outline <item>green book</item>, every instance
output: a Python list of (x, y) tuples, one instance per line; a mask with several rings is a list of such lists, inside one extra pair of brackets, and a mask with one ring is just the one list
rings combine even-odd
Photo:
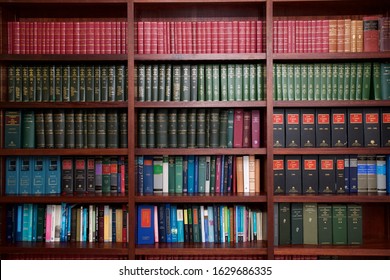
[(319, 63), (315, 63), (313, 67), (314, 67), (314, 100), (321, 100), (321, 64)]
[(363, 63), (359, 62), (356, 67), (356, 95), (355, 100), (362, 100), (363, 82)]
[(227, 100), (230, 101), (234, 101), (235, 99), (235, 65), (233, 64), (228, 64), (227, 67), (227, 86), (228, 90), (227, 95)]
[(235, 101), (243, 101), (243, 65), (241, 64), (236, 64), (235, 67)]
[[(15, 69), (16, 69), (15, 65), (11, 65), (7, 67), (8, 89), (8, 101), (10, 102), (14, 102), (16, 101), (15, 82)], [(20, 90), (19, 88), (18, 90)]]
[(96, 139), (96, 111), (95, 109), (91, 109), (86, 112), (87, 122), (87, 139), (86, 143), (88, 148), (96, 148), (97, 144)]
[(216, 175), (216, 156), (211, 156), (210, 159), (210, 192), (211, 194), (215, 193)]
[(220, 66), (220, 100), (223, 101), (228, 101), (228, 68), (227, 64), (223, 64), (221, 65)]
[(94, 66), (89, 65), (87, 66), (86, 67), (86, 75), (85, 79), (86, 93), (86, 101), (94, 101), (94, 93), (95, 89), (94, 84), (95, 81), (94, 76), (95, 73)]
[(198, 205), (193, 205), (192, 208), (192, 216), (193, 238), (193, 242), (202, 242), (201, 237), (201, 228), (199, 216), (200, 216), (200, 206)]
[[(125, 66), (123, 65), (117, 65), (115, 68), (115, 73), (116, 71), (115, 78), (116, 78), (115, 85), (115, 101), (124, 101), (126, 100), (125, 95), (125, 83), (126, 85), (125, 78), (126, 80), (125, 73)], [(135, 89), (138, 89), (138, 83), (137, 85), (138, 77), (137, 75), (138, 71), (137, 69), (135, 72)], [(137, 99), (134, 100), (138, 100), (139, 93), (136, 94), (137, 98)]]
[(24, 65), (21, 67), (22, 89), (22, 101), (25, 102), (29, 102), (29, 77), (28, 66)]
[[(100, 101), (108, 101), (108, 66), (106, 65), (104, 65), (100, 67)], [(95, 78), (96, 80), (96, 75)]]
[(67, 102), (71, 101), (70, 98), (70, 73), (70, 67), (69, 65), (66, 65), (62, 66), (62, 100), (63, 102)]
[(56, 66), (54, 65), (50, 65), (49, 68), (49, 101), (56, 101), (55, 97), (56, 97), (55, 91), (56, 87), (55, 85), (56, 83), (55, 74), (56, 76)]
[(86, 124), (83, 120), (84, 113), (82, 109), (75, 109), (74, 114), (74, 124), (75, 144), (75, 148), (82, 149), (80, 148), (84, 148), (84, 145), (87, 143), (84, 143), (84, 126), (86, 126)]
[(212, 101), (213, 99), (213, 68), (211, 64), (207, 64), (205, 67), (205, 101)]
[(42, 66), (36, 66), (35, 69), (35, 101), (41, 102), (42, 100), (43, 102), (43, 97), (42, 93), (43, 87), (42, 70)]
[(343, 85), (344, 94), (343, 99), (346, 100), (350, 100), (350, 92), (351, 74), (351, 64), (349, 63), (344, 63), (344, 87)]
[[(288, 100), (288, 65), (286, 64), (282, 64), (281, 67), (281, 77), (279, 82), (279, 78), (278, 80), (278, 84), (280, 81), (281, 86), (281, 90), (279, 93), (279, 91), (277, 92), (278, 96), (278, 100)], [(278, 73), (277, 74), (278, 76)]]
[(187, 109), (179, 109), (178, 114), (177, 133), (177, 140), (178, 148), (187, 148), (187, 118), (188, 112), (187, 114)]
[(209, 109), (207, 110), (205, 110), (205, 147), (208, 148), (210, 147), (210, 142), (211, 124), (211, 110)]
[(201, 193), (205, 193), (206, 183), (206, 156), (199, 156), (198, 159), (198, 192)]
[(317, 213), (317, 203), (304, 203), (303, 206), (303, 243), (306, 244), (311, 244), (315, 245), (318, 244), (318, 234)]
[(306, 64), (301, 64), (300, 67), (301, 72), (300, 76), (301, 94), (301, 100), (308, 100), (308, 65)]
[(373, 95), (374, 93), (373, 99), (376, 100), (380, 100), (382, 99), (381, 80), (381, 63), (377, 62), (373, 62), (372, 70), (373, 82)]
[(320, 66), (321, 77), (320, 80), (321, 80), (320, 85), (321, 83), (320, 90), (320, 100), (327, 100), (327, 64), (323, 63), (321, 63)]
[(323, 204), (318, 204), (318, 244), (321, 245), (331, 245), (333, 244), (332, 235), (333, 232), (332, 227), (332, 207), (331, 205)]
[(54, 142), (54, 147), (57, 148), (65, 148), (65, 113), (64, 109), (56, 109), (53, 113), (53, 122)]
[[(68, 109), (65, 113), (65, 148), (75, 148), (75, 117), (73, 109)], [(44, 142), (44, 136), (42, 135), (43, 140)], [(43, 118), (43, 113), (42, 115), (42, 120)], [(44, 122), (42, 125), (44, 126)], [(37, 132), (37, 127), (36, 130)]]
[(16, 65), (15, 67), (14, 76), (14, 88), (15, 94), (14, 101), (19, 102), (23, 101), (22, 90), (23, 92), (23, 85), (22, 80), (23, 82), (22, 75), (22, 68), (20, 65)]
[(176, 187), (175, 178), (176, 178), (175, 173), (175, 157), (173, 156), (168, 156), (168, 193), (175, 193), (175, 185)]
[(166, 76), (165, 83), (165, 101), (171, 101), (172, 99), (172, 66), (171, 64), (167, 64), (165, 70), (165, 78)]
[(210, 143), (209, 143), (211, 148), (215, 148), (219, 147), (219, 142), (220, 118), (220, 109), (213, 108), (212, 110), (211, 108), (210, 121)]
[(227, 133), (226, 137), (227, 139), (227, 147), (229, 148), (233, 148), (234, 132), (234, 109), (228, 109), (227, 122)]
[(78, 66), (72, 65), (70, 68), (70, 101), (75, 102), (79, 102), (80, 100), (80, 67)]
[(156, 121), (155, 125), (156, 135), (156, 148), (167, 148), (168, 146), (168, 109), (157, 109), (156, 112)]
[(336, 245), (346, 245), (347, 243), (347, 206), (345, 205), (338, 204), (334, 204), (332, 208), (333, 236), (333, 244)]
[(258, 100), (257, 93), (256, 67), (256, 65), (254, 64), (249, 64), (249, 99), (250, 101), (254, 101)]
[(308, 90), (308, 100), (314, 100), (314, 65), (313, 63), (309, 63), (307, 66), (308, 84), (307, 88)]
[(33, 111), (27, 110), (29, 111), (23, 111), (22, 116), (22, 148), (35, 148), (35, 112)]
[(138, 112), (137, 132), (138, 140), (138, 147), (141, 148), (146, 148), (147, 146), (147, 132), (146, 134), (147, 128), (147, 124), (146, 126), (147, 120), (147, 109), (140, 109)]
[(147, 113), (146, 126), (146, 132), (147, 144), (147, 148), (155, 148), (155, 110), (153, 109), (148, 109)]
[(206, 65), (200, 64), (198, 66), (198, 73), (197, 92), (197, 100), (200, 101), (205, 101), (206, 89), (205, 80), (206, 78), (205, 73), (205, 66)]
[(191, 85), (191, 71), (190, 66), (189, 64), (185, 64), (181, 66), (181, 80), (180, 85), (181, 101), (190, 101), (191, 97), (190, 95)]
[(206, 145), (206, 114), (206, 110), (201, 108), (197, 110), (196, 123), (196, 146), (199, 148), (204, 148)]
[[(265, 100), (264, 95), (265, 97), (265, 92), (266, 76), (265, 65), (263, 64), (256, 64), (256, 84), (257, 100)], [(274, 92), (276, 86), (274, 82)]]
[(114, 65), (110, 65), (108, 66), (107, 67), (108, 71), (107, 76), (107, 80), (108, 86), (107, 84), (108, 92), (108, 96), (107, 101), (116, 101), (116, 70)]
[(348, 214), (347, 223), (347, 230), (348, 244), (351, 245), (360, 245), (363, 243), (362, 230), (362, 206), (353, 204), (348, 204), (347, 209)]
[(250, 77), (249, 68), (249, 64), (243, 64), (242, 81), (242, 91), (243, 101), (248, 101), (250, 100), (249, 93), (250, 84), (249, 83)]
[(144, 64), (139, 64), (137, 67), (138, 72), (137, 75), (138, 97), (137, 101), (143, 102), (146, 101), (145, 91), (146, 81), (146, 68)]
[(390, 63), (381, 63), (380, 66), (380, 70), (381, 90), (381, 99), (384, 100), (389, 100), (390, 98)]
[(349, 96), (349, 100), (356, 100), (356, 94), (357, 76), (357, 63), (353, 62), (351, 63), (350, 64), (350, 85), (349, 87), (350, 91)]
[(302, 100), (301, 83), (301, 65), (299, 64), (293, 64), (293, 80), (294, 88), (293, 90), (294, 100)]
[(121, 111), (123, 112), (119, 112), (119, 147), (122, 148), (127, 148), (128, 146), (128, 115), (127, 111)]
[(44, 116), (44, 121), (45, 139), (45, 144), (46, 148), (54, 148), (54, 133), (53, 116), (53, 112), (50, 108), (49, 110), (45, 111)]
[(332, 100), (338, 100), (338, 70), (339, 68), (337, 63), (332, 63), (332, 82), (331, 80), (332, 86)]
[(86, 69), (85, 65), (81, 65), (79, 68), (79, 101), (85, 102), (86, 100)]
[(213, 64), (212, 67), (212, 100), (215, 101), (220, 101), (220, 69), (219, 64)]
[[(55, 73), (54, 75), (55, 79), (55, 83), (54, 81), (55, 91), (54, 89), (55, 99), (53, 99), (57, 102), (59, 102), (63, 101), (63, 97), (62, 90), (63, 90), (62, 85), (63, 78), (62, 73), (62, 66), (58, 65), (54, 67)], [(24, 98), (23, 101), (25, 101)]]
[(158, 64), (154, 64), (150, 67), (152, 67), (151, 86), (151, 101), (159, 101), (159, 66)]
[(362, 91), (362, 100), (368, 100), (370, 99), (371, 81), (371, 75), (372, 69), (371, 62), (364, 62), (363, 65), (363, 72)]
[(22, 118), (21, 111), (5, 111), (4, 136), (4, 147), (7, 148), (15, 149), (17, 148), (21, 148), (22, 125)]
[(94, 73), (93, 78), (93, 101), (102, 101), (101, 96), (102, 98), (102, 89), (101, 68), (103, 68), (99, 65), (95, 65), (93, 68)]
[(35, 111), (35, 147), (38, 148), (46, 148), (45, 143), (45, 129), (44, 116), (44, 112), (39, 110), (40, 111)]
[(168, 114), (168, 144), (169, 148), (177, 148), (177, 122), (178, 120), (177, 109), (169, 109)]
[[(119, 113), (117, 110), (113, 109), (106, 109), (106, 135), (105, 133), (106, 141), (106, 147), (109, 148), (119, 148), (119, 139), (120, 135), (119, 126)], [(101, 112), (101, 113), (103, 117), (103, 112)], [(99, 137), (98, 134), (97, 137)]]
[(188, 109), (187, 124), (187, 147), (190, 148), (196, 148), (196, 124), (197, 114), (196, 109)]
[(198, 89), (198, 66), (196, 65), (191, 65), (190, 68), (190, 100), (193, 101), (197, 101)]
[(278, 215), (279, 219), (278, 223), (279, 227), (278, 235), (279, 237), (279, 245), (290, 245), (291, 243), (291, 214), (290, 203), (279, 203), (279, 211)]
[(338, 66), (338, 85), (337, 100), (344, 100), (344, 82), (345, 70), (344, 63), (339, 63)]
[(183, 193), (183, 157), (181, 156), (176, 156), (175, 159), (175, 193)]
[(148, 64), (149, 65), (145, 65), (145, 101), (152, 101), (152, 65)]
[(103, 157), (102, 160), (102, 192), (103, 194), (107, 194), (111, 192), (111, 161), (110, 157)]
[(222, 148), (227, 148), (227, 136), (228, 118), (228, 110), (226, 109), (222, 109), (220, 110), (219, 119), (219, 147)]
[(327, 72), (326, 77), (326, 96), (327, 100), (332, 100), (332, 64), (328, 63), (326, 65)]
[(28, 91), (29, 101), (37, 101), (36, 98), (36, 67), (34, 66), (29, 66), (28, 69)]
[(303, 244), (303, 204), (301, 203), (291, 203), (291, 244)]
[(273, 84), (274, 82), (273, 91), (273, 100), (282, 100), (282, 96), (281, 92), (282, 92), (281, 73), (281, 64), (277, 63), (278, 64), (274, 64), (273, 69)]

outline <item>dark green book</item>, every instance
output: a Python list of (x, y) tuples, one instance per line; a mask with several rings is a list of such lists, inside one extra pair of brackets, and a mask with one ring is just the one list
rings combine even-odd
[(167, 148), (168, 146), (168, 109), (157, 109), (156, 112), (156, 122), (155, 126), (156, 132), (156, 148)]
[(347, 221), (347, 230), (348, 244), (351, 245), (361, 245), (363, 242), (362, 231), (362, 206), (354, 204), (348, 204), (347, 209), (348, 216)]
[(54, 65), (50, 65), (49, 68), (49, 101), (56, 101), (56, 81), (55, 77), (56, 73), (56, 66)]
[(176, 178), (175, 173), (176, 172), (175, 167), (175, 157), (173, 156), (168, 156), (168, 193), (175, 193), (175, 185), (176, 187), (175, 178)]
[(300, 68), (301, 68), (301, 100), (308, 100), (308, 65), (306, 64), (302, 64)]
[(110, 65), (106, 68), (108, 68), (108, 75), (107, 79), (108, 83), (108, 97), (107, 101), (116, 101), (116, 80), (117, 82), (116, 75), (116, 66), (114, 65)]
[[(108, 67), (107, 65), (104, 65), (100, 66), (100, 99), (97, 100), (101, 101), (108, 101)], [(95, 76), (95, 81), (96, 79), (96, 74)]]
[(283, 100), (283, 96), (282, 91), (283, 91), (282, 86), (282, 65), (279, 63), (278, 63), (274, 65), (274, 69), (273, 70), (275, 73), (275, 79), (274, 84), (275, 84), (274, 88), (275, 88), (274, 96), (274, 100)]
[(257, 100), (265, 100), (266, 84), (266, 72), (265, 65), (263, 64), (257, 64), (256, 70), (257, 90)]
[(197, 100), (200, 101), (205, 101), (205, 94), (206, 90), (205, 81), (206, 76), (205, 75), (205, 65), (201, 64), (199, 64), (198, 66), (198, 70), (197, 89)]
[(43, 66), (36, 66), (35, 69), (35, 101), (39, 102), (43, 101), (43, 87), (42, 70)]
[(196, 146), (196, 128), (197, 110), (195, 109), (188, 109), (187, 124), (187, 147), (190, 148), (195, 148)]
[(183, 193), (183, 157), (181, 156), (175, 156), (175, 193), (179, 193), (179, 194)]
[(243, 101), (243, 65), (241, 64), (236, 64), (235, 67), (235, 101)]
[(347, 206), (345, 205), (338, 204), (334, 204), (332, 208), (332, 212), (333, 234), (333, 244), (336, 245), (346, 245), (348, 240), (347, 239)]
[(381, 91), (381, 100), (389, 100), (390, 98), (390, 63), (380, 63), (380, 75), (381, 87), (380, 85)]
[(54, 147), (57, 148), (65, 148), (65, 113), (64, 109), (57, 109), (53, 111), (53, 122), (54, 142)]
[(290, 245), (291, 243), (291, 214), (290, 203), (279, 203), (278, 222), (279, 228), (278, 232), (279, 240), (279, 245)]
[(181, 92), (180, 94), (181, 86), (181, 66), (179, 65), (173, 65), (172, 74), (172, 101), (181, 101)]
[(381, 64), (378, 62), (373, 62), (372, 67), (373, 86), (373, 96), (369, 99), (380, 100), (382, 99), (382, 96), (381, 91), (382, 93), (381, 86)]
[(111, 192), (111, 161), (110, 157), (103, 157), (102, 160), (102, 192), (103, 194), (107, 194)]
[(220, 67), (220, 100), (223, 101), (228, 101), (228, 73), (227, 64), (221, 64)]
[(294, 65), (290, 63), (288, 64), (287, 65), (287, 100), (293, 101), (294, 99), (295, 101), (295, 95), (294, 91), (295, 87), (294, 82)]
[(213, 99), (213, 68), (211, 64), (206, 64), (205, 67), (205, 101), (212, 101)]
[(332, 100), (332, 65), (331, 63), (327, 63), (326, 66), (326, 96), (327, 100)]
[[(108, 116), (106, 116), (106, 110), (104, 109), (96, 109), (96, 148), (107, 148), (106, 136), (108, 136), (109, 131)], [(106, 122), (107, 124), (107, 129), (106, 126)]]
[[(288, 65), (286, 64), (282, 64), (281, 67), (281, 77), (279, 82), (281, 83), (281, 91), (277, 93), (278, 95), (278, 100), (288, 100)], [(280, 98), (279, 96), (280, 94)], [(278, 73), (277, 74), (278, 76)]]
[(123, 112), (119, 112), (119, 148), (127, 148), (128, 146), (128, 115), (126, 111), (121, 111)]
[(257, 92), (257, 88), (256, 69), (256, 65), (254, 64), (249, 64), (249, 99), (250, 101), (254, 101), (258, 100)]
[(35, 112), (35, 147), (38, 148), (46, 148), (45, 143), (45, 131), (44, 112), (40, 110)]
[(249, 64), (243, 64), (242, 81), (242, 97), (243, 101), (248, 101), (250, 100), (249, 93), (250, 84), (249, 83), (250, 78), (249, 71)]
[(337, 100), (344, 100), (344, 87), (345, 69), (345, 63), (339, 63), (338, 66), (338, 87)]
[(323, 204), (318, 204), (318, 244), (321, 245), (331, 245), (333, 244), (332, 235), (333, 231), (332, 226), (332, 207), (331, 205)]
[(219, 147), (220, 141), (219, 142), (220, 130), (220, 109), (214, 109), (211, 109), (210, 120), (210, 146), (211, 148), (215, 148)]
[(94, 66), (90, 65), (89, 65), (87, 66), (86, 67), (85, 85), (86, 89), (86, 101), (94, 101), (94, 83), (95, 81), (94, 76), (95, 72), (94, 70)]
[(190, 66), (189, 64), (185, 64), (181, 66), (181, 76), (180, 87), (181, 101), (190, 101), (191, 99), (191, 94), (190, 96), (191, 90), (191, 71)]
[(193, 101), (197, 101), (198, 93), (198, 66), (196, 65), (191, 65), (190, 68), (190, 100)]
[(147, 141), (146, 130), (147, 130), (146, 126), (147, 120), (146, 122), (147, 114), (147, 109), (140, 109), (138, 112), (137, 134), (138, 138), (138, 145), (136, 145), (140, 148), (146, 148), (147, 146)]
[(166, 77), (165, 84), (165, 101), (171, 101), (172, 99), (172, 66), (171, 64), (167, 64), (166, 66), (165, 77)]
[(45, 142), (46, 148), (54, 148), (54, 130), (53, 115), (53, 111), (50, 109), (44, 112), (44, 122), (45, 138)]
[[(116, 72), (115, 77), (116, 78), (115, 85), (115, 96), (116, 96), (115, 100), (118, 101), (125, 101), (125, 85), (126, 83), (125, 78), (126, 80), (125, 73), (125, 66), (123, 65), (118, 65), (114, 67)], [(138, 84), (137, 87), (138, 89)]]
[(177, 132), (177, 126), (178, 118), (177, 109), (169, 109), (168, 114), (168, 144), (169, 148), (176, 148), (178, 147)]
[(120, 122), (119, 117), (119, 113), (117, 110), (111, 109), (107, 109), (106, 116), (107, 120), (106, 127), (107, 132), (106, 133), (106, 140), (107, 148), (119, 148), (119, 139), (120, 135), (119, 126)]
[(158, 86), (159, 78), (159, 73), (158, 64), (153, 64), (152, 67), (151, 90), (152, 88), (151, 97), (151, 101), (158, 101), (159, 99), (159, 84)]
[(301, 203), (291, 203), (291, 244), (303, 244), (303, 204)]
[(187, 148), (187, 118), (188, 112), (187, 114), (187, 109), (179, 109), (178, 112), (177, 134), (177, 142), (178, 148)]
[(23, 111), (22, 116), (22, 148), (35, 148), (35, 112), (33, 111), (27, 110), (29, 111)]
[(84, 148), (88, 148), (88, 111), (87, 111), (85, 112), (84, 112), (82, 116), (84, 125), (83, 126), (84, 130), (83, 134), (84, 138), (83, 143), (84, 141)]
[(101, 70), (101, 66), (99, 65), (95, 65), (93, 69), (94, 73), (93, 76), (93, 101), (102, 101), (101, 97), (102, 95), (101, 93), (102, 89)]
[(155, 110), (153, 109), (149, 109), (147, 110), (146, 123), (146, 132), (147, 144), (147, 148), (155, 148)]
[(7, 67), (8, 88), (8, 101), (11, 102), (15, 102), (16, 100), (15, 81), (15, 65), (11, 65)]
[(23, 85), (22, 80), (23, 82), (22, 75), (22, 68), (20, 65), (16, 65), (15, 67), (14, 76), (14, 88), (15, 94), (14, 101), (19, 102), (23, 101), (22, 97)]
[(235, 99), (235, 65), (233, 64), (228, 64), (227, 67), (227, 90), (228, 88), (227, 96), (227, 100), (230, 101), (234, 101)]
[(227, 148), (227, 144), (228, 137), (227, 139), (228, 121), (228, 110), (226, 109), (222, 109), (220, 110), (219, 119), (219, 147), (223, 148)]
[(211, 156), (210, 159), (210, 193), (215, 193), (216, 181), (216, 156)]
[(86, 101), (86, 67), (85, 65), (81, 65), (80, 67), (79, 65), (79, 101), (84, 102)]
[(314, 100), (321, 100), (321, 64), (319, 63), (314, 63), (313, 68), (314, 66)]
[(62, 66), (62, 100), (63, 102), (67, 102), (71, 101), (70, 96), (70, 80), (71, 75), (70, 71), (70, 67), (69, 65), (66, 65)]
[(87, 136), (86, 143), (88, 148), (95, 148), (97, 147), (96, 134), (96, 113), (95, 109), (91, 109), (87, 111), (86, 110), (85, 116), (86, 114), (87, 122)]
[(22, 134), (22, 118), (21, 111), (6, 111), (5, 114), (4, 142), (5, 140), (4, 147), (7, 148), (11, 148), (13, 149), (22, 147), (22, 140), (21, 142)]
[(142, 102), (146, 101), (145, 91), (146, 79), (146, 68), (144, 64), (139, 64), (137, 67), (138, 72), (137, 75), (138, 96), (138, 100), (136, 100)]
[(349, 63), (344, 63), (344, 84), (343, 88), (344, 92), (343, 97), (344, 100), (350, 100), (350, 92), (351, 74), (351, 64)]
[(332, 100), (338, 100), (338, 70), (339, 68), (337, 63), (332, 63), (332, 96)]
[(327, 100), (327, 64), (323, 63), (320, 64), (321, 72), (321, 76), (320, 96), (320, 100)]
[(314, 89), (315, 85), (314, 76), (314, 65), (313, 63), (309, 63), (308, 65), (307, 63), (308, 87), (307, 85), (308, 95), (308, 99), (306, 100), (314, 100)]
[(29, 101), (37, 101), (36, 98), (36, 66), (29, 66), (28, 69), (28, 91)]
[(206, 118), (206, 110), (202, 108), (197, 110), (196, 123), (196, 146), (199, 148), (204, 148), (206, 144)]
[(28, 66), (24, 65), (23, 65), (21, 69), (22, 71), (22, 76), (21, 74), (22, 80), (22, 101), (25, 102), (34, 101), (29, 99), (29, 75)]
[(349, 96), (349, 100), (356, 100), (356, 94), (357, 76), (357, 64), (356, 62), (352, 62), (351, 64), (350, 62), (350, 85), (349, 87), (350, 91)]
[(294, 100), (302, 100), (302, 96), (301, 87), (302, 87), (301, 80), (301, 65), (299, 64), (293, 64), (293, 68), (294, 77), (293, 75), (294, 91), (293, 89), (294, 95)]
[(201, 237), (201, 228), (199, 216), (200, 210), (200, 206), (198, 205), (193, 205), (192, 208), (192, 219), (193, 237), (193, 242), (202, 242)]
[(84, 140), (84, 126), (88, 125), (83, 121), (84, 113), (82, 109), (75, 109), (74, 114), (74, 128), (75, 144), (75, 148), (82, 149), (80, 148), (84, 148), (85, 145)]
[(362, 100), (363, 82), (363, 63), (359, 62), (358, 64), (357, 62), (356, 73), (356, 96), (355, 100)]
[(75, 117), (73, 109), (68, 109), (65, 113), (65, 148), (75, 148)]
[(362, 100), (369, 100), (370, 98), (371, 82), (372, 64), (371, 62), (364, 62), (363, 65), (363, 72), (362, 91)]
[(303, 206), (303, 243), (306, 244), (311, 244), (315, 245), (318, 244), (318, 233), (317, 212), (317, 203), (304, 203)]
[(70, 68), (70, 101), (75, 102), (79, 102), (80, 100), (80, 67), (75, 65), (72, 65)]
[(206, 183), (206, 169), (207, 171), (206, 164), (206, 156), (199, 156), (198, 159), (198, 193), (205, 193)]
[(165, 101), (165, 99), (166, 77), (165, 72), (166, 74), (166, 65), (164, 64), (159, 64), (158, 67), (158, 101)]

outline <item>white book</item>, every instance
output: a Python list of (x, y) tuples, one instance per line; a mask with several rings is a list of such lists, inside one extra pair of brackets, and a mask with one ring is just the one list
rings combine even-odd
[(61, 230), (62, 216), (62, 212), (61, 205), (52, 205), (55, 206), (55, 217), (54, 234), (54, 241), (56, 242), (60, 242)]
[(205, 242), (205, 236), (204, 221), (204, 206), (202, 206), (204, 205), (200, 206), (200, 215), (201, 219), (200, 223), (201, 227), (201, 241), (204, 242)]
[(211, 156), (206, 156), (206, 174), (205, 189), (205, 193), (210, 193), (210, 168)]
[(94, 213), (94, 207), (93, 205), (89, 205), (88, 210), (88, 241), (90, 242), (94, 242), (93, 236), (94, 238), (93, 230), (94, 220), (94, 216), (93, 211)]
[(153, 159), (153, 192), (156, 193), (162, 193), (163, 191), (163, 157), (161, 156), (154, 156)]
[(244, 193), (249, 193), (250, 191), (250, 178), (249, 173), (250, 175), (249, 160), (249, 156), (243, 156), (243, 168), (244, 186)]
[(163, 156), (163, 187), (162, 189), (163, 193), (168, 193), (169, 185), (169, 171), (168, 156)]
[(154, 207), (154, 222), (153, 220), (154, 224), (154, 240), (157, 244), (159, 241), (159, 235), (158, 231), (159, 227), (158, 222), (158, 207), (156, 204)]

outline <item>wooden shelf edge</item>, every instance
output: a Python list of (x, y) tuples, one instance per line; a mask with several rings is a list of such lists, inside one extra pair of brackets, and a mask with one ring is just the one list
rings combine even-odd
[(275, 202), (302, 202), (302, 203), (306, 202), (329, 203), (390, 203), (390, 196), (385, 194), (384, 195), (376, 194), (351, 194), (341, 195), (335, 194), (333, 195), (286, 195), (280, 196), (275, 194), (273, 200)]
[(357, 246), (359, 245), (342, 246), (334, 245), (336, 246), (307, 245), (303, 245), (275, 247), (274, 252), (275, 255), (305, 255), (328, 256), (390, 256), (390, 249), (388, 244), (384, 244), (383, 248), (376, 246), (371, 247), (368, 245)]
[(158, 101), (156, 102), (135, 102), (135, 108), (260, 108), (266, 108), (266, 101), (190, 101), (186, 102), (182, 101), (178, 102), (173, 101), (169, 101), (165, 102)]
[(333, 100), (311, 100), (305, 101), (301, 100), (297, 101), (274, 101), (274, 108), (297, 108), (306, 107), (311, 108), (311, 107), (315, 108), (320, 107), (386, 107), (390, 106), (390, 100), (339, 100), (341, 101)]
[(192, 155), (196, 154), (197, 155), (266, 155), (266, 148), (166, 148), (162, 149), (154, 148), (156, 149), (139, 148), (135, 148), (135, 155)]
[(390, 52), (357, 52), (353, 53), (273, 53), (273, 61), (282, 60), (295, 60), (293, 61), (300, 60), (345, 60), (358, 59), (356, 60), (363, 59), (386, 59), (390, 58)]
[(133, 59), (137, 62), (138, 61), (230, 61), (237, 60), (241, 61), (248, 60), (266, 60), (266, 53), (239, 53), (229, 54), (231, 53), (216, 54), (212, 54), (135, 54)]
[(382, 147), (376, 148), (366, 147), (364, 148), (273, 148), (273, 155), (334, 155), (359, 155), (359, 154), (363, 155), (390, 154), (390, 147)]
[[(141, 3), (139, 4), (146, 3), (203, 3), (206, 1), (202, 0), (156, 0), (134, 0), (134, 3)], [(252, 2), (259, 3), (263, 3), (267, 1), (265, 0), (209, 0), (206, 2), (211, 3), (254, 3)]]
[(76, 156), (78, 155), (83, 156), (87, 156), (92, 154), (95, 156), (128, 156), (128, 148), (106, 148), (96, 149), (86, 148), (84, 149), (0, 149), (0, 156), (23, 156), (27, 155), (36, 156), (40, 156), (44, 155), (49, 156), (61, 156), (72, 155)]
[(98, 102), (0, 102), (0, 109), (38, 109), (36, 108), (43, 109), (51, 109), (56, 108), (71, 109), (106, 108), (116, 108), (114, 109), (123, 108), (128, 108), (128, 101), (118, 102), (119, 101), (111, 102)]
[(180, 194), (159, 194), (155, 195), (135, 195), (135, 203), (208, 203), (206, 204), (213, 203), (264, 203), (268, 200), (265, 194), (258, 195), (260, 194), (200, 194), (196, 195)]
[(56, 203), (109, 203), (111, 204), (128, 203), (128, 198), (127, 194), (103, 194), (101, 195), (47, 195), (10, 195), (0, 196), (0, 203), (4, 204), (25, 203), (43, 203), (47, 204)]

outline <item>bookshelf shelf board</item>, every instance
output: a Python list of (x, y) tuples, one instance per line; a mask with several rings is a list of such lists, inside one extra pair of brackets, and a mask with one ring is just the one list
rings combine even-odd
[(91, 155), (98, 156), (107, 156), (111, 155), (124, 156), (128, 156), (128, 149), (126, 148), (119, 149), (109, 148), (94, 149), (90, 148), (83, 149), (0, 149), (0, 156), (23, 156), (27, 155), (32, 156), (40, 156), (44, 155), (49, 156), (56, 156), (54, 155), (63, 156), (72, 155), (87, 156)]
[[(38, 4), (42, 3), (47, 4), (51, 3), (56, 4), (71, 4), (75, 3), (80, 4), (81, 1), (79, 0), (60, 0), (62, 1), (54, 0), (34, 0), (33, 2)], [(129, 1), (127, 0), (83, 0), (82, 3), (102, 4), (121, 3), (126, 3)], [(29, 1), (23, 0), (3, 0), (2, 3), (23, 4), (24, 4)]]
[(385, 194), (369, 193), (360, 193), (358, 194), (345, 194), (323, 195), (285, 195), (281, 196), (277, 195), (274, 196), (274, 202), (299, 202), (304, 203), (308, 202), (327, 203), (390, 203), (390, 196)]
[(386, 147), (386, 148), (379, 147), (377, 148), (274, 148), (274, 155), (327, 155), (331, 154), (348, 155), (352, 154), (353, 155), (363, 154), (365, 155), (390, 154), (390, 148)]
[(235, 53), (233, 54), (229, 53), (217, 54), (211, 53), (213, 54), (142, 54), (138, 54), (134, 55), (134, 60), (137, 61), (194, 61), (198, 63), (201, 61), (235, 61), (258, 60), (265, 60), (266, 58), (265, 53)]
[(13, 55), (8, 54), (0, 55), (0, 60), (8, 62), (23, 62), (21, 61), (30, 62), (90, 62), (101, 62), (108, 61), (117, 62), (121, 61), (123, 62), (127, 62), (128, 56), (127, 54), (11, 54)]
[(47, 204), (70, 203), (114, 203), (116, 204), (121, 203), (127, 203), (128, 199), (127, 194), (82, 194), (78, 195), (77, 194), (73, 195), (6, 195), (0, 197), (0, 203), (6, 203), (10, 204), (15, 203), (43, 203)]
[(256, 242), (234, 243), (164, 243), (157, 243), (153, 245), (136, 245), (135, 252), (136, 255), (267, 255), (267, 245), (265, 241), (258, 241)]
[(186, 102), (180, 101), (181, 102), (169, 101), (166, 102), (159, 101), (155, 102), (135, 102), (135, 108), (262, 108), (266, 108), (266, 101), (190, 101)]
[(2, 243), (0, 246), (0, 253), (3, 254), (11, 253), (32, 254), (57, 254), (61, 255), (68, 254), (76, 255), (80, 254), (85, 255), (92, 255), (97, 254), (117, 256), (128, 256), (128, 247), (127, 243), (101, 243), (93, 242), (95, 243), (85, 242), (17, 242), (15, 243)]
[(212, 200), (212, 203), (261, 203), (266, 202), (267, 199), (265, 194), (246, 194), (242, 193), (228, 194), (193, 194), (195, 195), (187, 194), (171, 194), (163, 193), (165, 194), (142, 195), (138, 195), (134, 198), (136, 203), (210, 203)]
[(44, 109), (51, 109), (55, 108), (70, 109), (80, 109), (87, 108), (85, 109), (102, 108), (127, 108), (129, 103), (125, 102), (114, 101), (112, 102), (0, 102), (0, 109), (37, 109), (35, 108)]
[(380, 242), (376, 241), (372, 243), (368, 242), (362, 245), (337, 245), (333, 246), (329, 245), (294, 245), (278, 247), (275, 247), (274, 252), (275, 255), (316, 255), (339, 256), (390, 256), (390, 245), (388, 241)]
[[(204, 3), (207, 1), (203, 0), (134, 0), (134, 3)], [(266, 0), (208, 0), (207, 3), (244, 3), (255, 2), (257, 3), (266, 2)]]
[(349, 60), (353, 59), (360, 60), (386, 59), (390, 58), (390, 52), (355, 52), (351, 53), (274, 53), (273, 56), (274, 61), (283, 60), (301, 61), (306, 60), (314, 60), (312, 61), (321, 60), (331, 61), (334, 60)]
[(135, 148), (135, 155), (194, 155), (192, 154), (201, 155), (266, 155), (266, 148), (181, 148), (183, 149), (177, 148), (165, 148), (159, 149)]
[(317, 100), (319, 101), (310, 100), (312, 101), (274, 101), (274, 108), (292, 108), (311, 107), (315, 108), (322, 107), (386, 107), (390, 106), (390, 100), (342, 100), (338, 101), (334, 100), (330, 101), (323, 101)]

